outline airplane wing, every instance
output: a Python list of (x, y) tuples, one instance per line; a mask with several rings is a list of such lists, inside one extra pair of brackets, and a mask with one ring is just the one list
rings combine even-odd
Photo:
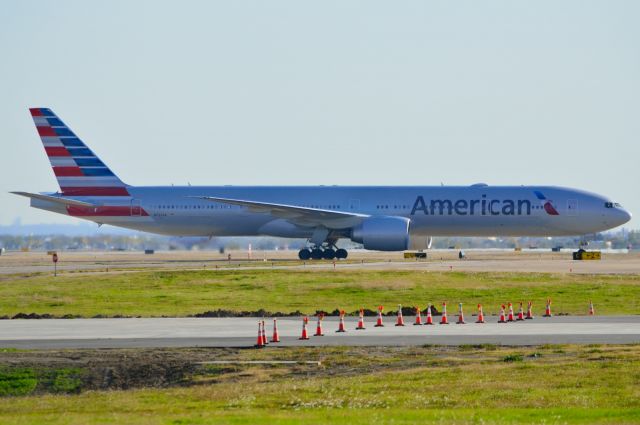
[(285, 219), (297, 225), (315, 227), (321, 225), (331, 229), (342, 229), (352, 227), (361, 223), (369, 215), (338, 211), (304, 207), (282, 204), (245, 200), (205, 196), (190, 196), (190, 198), (196, 198), (216, 202), (246, 207), (250, 211), (258, 213), (267, 213), (279, 218)]
[(57, 203), (71, 206), (90, 207), (97, 207), (98, 205), (87, 202), (56, 196), (49, 195), (37, 194), (26, 192), (21, 192), (17, 191), (15, 192), (10, 192), (10, 193), (26, 197)]

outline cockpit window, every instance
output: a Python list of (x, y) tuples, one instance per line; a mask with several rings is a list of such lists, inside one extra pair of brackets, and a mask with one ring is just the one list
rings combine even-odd
[(620, 208), (622, 207), (620, 203), (615, 202), (605, 202), (604, 206), (606, 207), (604, 208)]

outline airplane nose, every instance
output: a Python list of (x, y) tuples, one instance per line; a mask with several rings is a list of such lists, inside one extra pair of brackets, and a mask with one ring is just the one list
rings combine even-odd
[(631, 213), (623, 209), (619, 209), (615, 212), (617, 212), (616, 216), (617, 226), (619, 226), (626, 223), (631, 220), (632, 216)]

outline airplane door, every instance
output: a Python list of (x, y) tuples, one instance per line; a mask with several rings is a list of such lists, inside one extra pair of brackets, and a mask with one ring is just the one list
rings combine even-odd
[(571, 199), (567, 200), (567, 215), (570, 216), (576, 216), (578, 213), (578, 201), (575, 199)]
[(141, 204), (139, 199), (132, 199), (131, 202), (131, 216), (137, 216), (137, 217), (141, 216)]
[(350, 199), (349, 202), (349, 210), (352, 211), (358, 211), (360, 208), (360, 200), (358, 199)]

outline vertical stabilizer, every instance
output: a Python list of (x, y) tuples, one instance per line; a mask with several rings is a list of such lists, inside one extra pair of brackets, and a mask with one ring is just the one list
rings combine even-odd
[(55, 175), (58, 181), (62, 194), (66, 196), (129, 196), (127, 186), (48, 108), (31, 108), (30, 111)]

